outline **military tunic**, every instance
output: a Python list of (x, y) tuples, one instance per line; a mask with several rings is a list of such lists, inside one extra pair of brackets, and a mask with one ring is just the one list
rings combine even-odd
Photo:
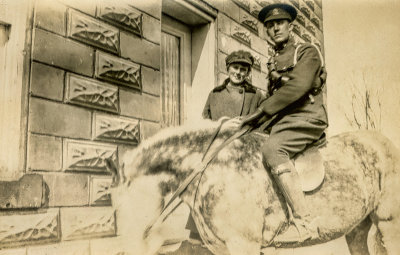
[(203, 111), (203, 118), (214, 120), (217, 120), (224, 116), (231, 118), (239, 116), (247, 115), (253, 113), (261, 103), (265, 96), (256, 88), (252, 85), (246, 82), (238, 86), (229, 85), (229, 79), (226, 79), (223, 84), (215, 88), (211, 91), (209, 95)]
[[(270, 127), (270, 136), (262, 148), (264, 158), (269, 165), (274, 168), (288, 161), (296, 154), (304, 150), (306, 146), (319, 139), (328, 125), (328, 121), (326, 107), (323, 94), (320, 90), (322, 84), (320, 77), (322, 70), (322, 57), (316, 47), (308, 43), (297, 45), (290, 39), (282, 49), (277, 50), (273, 59), (276, 70), (283, 77), (290, 78), (286, 81), (283, 80), (279, 83), (270, 79), (269, 89), (269, 97), (261, 104), (260, 108), (269, 116), (278, 115)], [(309, 94), (313, 94), (314, 101), (310, 99)]]

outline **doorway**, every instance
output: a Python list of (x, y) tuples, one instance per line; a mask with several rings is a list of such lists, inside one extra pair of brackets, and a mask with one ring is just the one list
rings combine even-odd
[(164, 127), (180, 125), (184, 123), (185, 115), (185, 88), (191, 86), (191, 32), (188, 26), (166, 15), (163, 15), (162, 20), (161, 47), (161, 126)]
[(202, 111), (210, 91), (215, 87), (216, 75), (216, 43), (215, 18), (205, 13), (184, 1), (163, 1), (162, 9), (163, 13), (161, 21), (162, 30), (161, 51), (161, 75), (162, 79), (161, 90), (161, 127), (174, 126), (191, 123), (195, 123), (202, 118)]

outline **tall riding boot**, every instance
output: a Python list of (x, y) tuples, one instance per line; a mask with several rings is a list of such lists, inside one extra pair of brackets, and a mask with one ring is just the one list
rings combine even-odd
[(288, 204), (292, 210), (293, 216), (293, 222), (285, 232), (279, 234), (274, 240), (277, 242), (301, 242), (308, 239), (317, 237), (318, 235), (317, 228), (310, 224), (310, 214), (306, 203), (304, 194), (301, 185), (300, 179), (294, 165), (291, 161), (284, 163), (271, 170)]

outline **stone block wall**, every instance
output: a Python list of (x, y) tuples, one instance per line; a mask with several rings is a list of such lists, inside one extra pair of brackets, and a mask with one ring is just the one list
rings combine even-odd
[[(116, 231), (117, 223), (108, 192), (112, 179), (105, 166), (104, 159), (109, 158), (118, 161), (125, 152), (136, 147), (138, 143), (152, 135), (160, 129), (160, 51), (162, 2), (158, 0), (128, 0), (119, 2), (111, 1), (47, 0), (37, 0), (32, 11), (32, 39), (27, 49), (31, 52), (28, 94), (27, 120), (26, 173), (41, 174), (46, 185), (45, 206), (38, 209), (12, 210), (0, 210), (0, 254), (30, 255), (53, 254), (123, 254)], [(267, 73), (266, 63), (271, 51), (266, 40), (265, 30), (257, 16), (262, 7), (276, 1), (272, 0), (186, 0), (190, 3), (200, 2), (214, 8), (218, 13), (216, 19), (216, 86), (226, 78), (225, 57), (234, 50), (242, 49), (250, 51), (256, 59), (251, 78), (253, 85), (265, 90)], [(323, 48), (322, 17), (321, 0), (286, 0), (298, 9), (298, 19), (294, 24), (294, 37), (300, 41), (309, 41)]]
[(251, 52), (255, 58), (255, 64), (252, 71), (251, 82), (256, 86), (266, 91), (267, 81), (266, 79), (268, 70), (266, 64), (271, 51), (266, 40), (267, 36), (263, 25), (257, 18), (259, 11), (265, 6), (277, 2), (285, 2), (294, 6), (298, 12), (298, 17), (294, 24), (293, 37), (300, 42), (312, 42), (323, 50), (322, 13), (322, 4), (321, 0), (285, 0), (281, 1), (269, 0), (206, 0), (210, 5), (219, 10), (217, 19), (218, 27), (218, 85), (227, 77), (225, 65), (225, 57), (231, 52), (238, 49), (246, 50)]
[(117, 225), (108, 190), (111, 183), (111, 174), (106, 170), (104, 159), (108, 157), (118, 162), (123, 152), (135, 148), (140, 141), (149, 137), (160, 129), (160, 50), (161, 28), (161, 2), (157, 0), (114, 2), (116, 1), (37, 0), (32, 11), (32, 29), (31, 54), (28, 95), (29, 105), (27, 112), (28, 118), (26, 173), (40, 173), (46, 186), (45, 205), (38, 209), (13, 209), (0, 211), (0, 254), (21, 254), (28, 255), (51, 254), (116, 254), (120, 252), (116, 233)]

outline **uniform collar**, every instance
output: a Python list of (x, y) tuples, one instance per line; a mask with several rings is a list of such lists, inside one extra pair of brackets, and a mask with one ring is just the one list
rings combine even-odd
[(284, 43), (282, 47), (278, 48), (275, 47), (275, 53), (283, 54), (284, 53), (288, 51), (291, 47), (295, 45), (294, 39), (291, 37), (290, 36), (288, 40), (285, 44)]

